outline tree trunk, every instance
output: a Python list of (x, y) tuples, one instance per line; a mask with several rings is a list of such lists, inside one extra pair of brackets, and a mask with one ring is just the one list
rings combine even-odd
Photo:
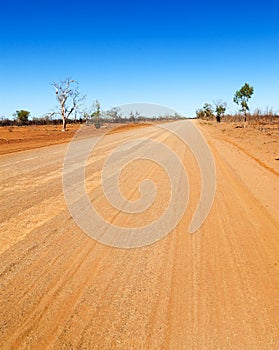
[(64, 117), (63, 116), (62, 121), (63, 125), (62, 123), (63, 127), (62, 125), (62, 131), (65, 132), (66, 130), (66, 126), (67, 122), (66, 124), (66, 118)]
[(63, 122), (62, 131), (65, 132), (66, 130), (66, 122), (65, 109), (63, 105), (62, 107), (62, 112), (61, 110), (62, 114), (61, 112), (62, 118), (62, 124)]
[(244, 112), (244, 128), (248, 127), (247, 126), (247, 120), (246, 109)]

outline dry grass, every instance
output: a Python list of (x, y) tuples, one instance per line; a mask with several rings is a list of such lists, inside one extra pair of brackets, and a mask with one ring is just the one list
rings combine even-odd
[(222, 120), (222, 122), (248, 127), (254, 128), (261, 131), (266, 132), (279, 132), (279, 116), (270, 114), (250, 114), (252, 115), (247, 115), (247, 120), (245, 124), (242, 115), (226, 115)]

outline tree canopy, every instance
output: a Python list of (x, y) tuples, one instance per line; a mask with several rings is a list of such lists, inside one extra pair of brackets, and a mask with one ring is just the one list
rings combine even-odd
[(241, 89), (236, 91), (234, 96), (233, 101), (241, 107), (240, 111), (244, 113), (245, 117), (248, 110), (249, 111), (248, 101), (252, 96), (254, 92), (254, 88), (247, 83), (245, 83), (241, 88)]
[(30, 115), (30, 112), (26, 110), (19, 110), (17, 111), (16, 111), (15, 115), (17, 119), (20, 123), (24, 124), (28, 122), (28, 119)]

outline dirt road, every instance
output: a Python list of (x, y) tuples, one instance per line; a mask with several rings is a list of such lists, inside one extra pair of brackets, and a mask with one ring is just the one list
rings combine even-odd
[(166, 144), (182, 159), (189, 176), (190, 198), (185, 215), (173, 231), (155, 244), (135, 249), (119, 249), (102, 245), (84, 234), (75, 223), (67, 210), (62, 189), (62, 175), (63, 161), (67, 145), (57, 145), (8, 155), (0, 156), (1, 199), (0, 274), (1, 290), (0, 347), (4, 349), (159, 349), (278, 349), (278, 273), (278, 243), (279, 221), (278, 211), (279, 185), (278, 176), (232, 145), (215, 136), (208, 127), (202, 129), (212, 151), (216, 165), (217, 185), (215, 200), (207, 220), (195, 234), (188, 234), (187, 229), (197, 206), (201, 190), (201, 179), (197, 162), (187, 147), (174, 135), (151, 126), (142, 129), (107, 135), (89, 159), (86, 174), (87, 193), (97, 209), (107, 220), (116, 225), (130, 227), (148, 224), (161, 215), (169, 200), (170, 188), (167, 175), (158, 165), (142, 160), (133, 162), (121, 172), (120, 187), (125, 197), (130, 200), (139, 199), (138, 184), (147, 177), (156, 183), (158, 192), (154, 204), (144, 213), (134, 215), (118, 212), (107, 203), (101, 187), (101, 170), (107, 155), (121, 142), (146, 137)]

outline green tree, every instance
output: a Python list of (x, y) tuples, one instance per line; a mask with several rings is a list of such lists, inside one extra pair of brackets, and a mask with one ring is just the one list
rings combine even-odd
[(215, 102), (215, 106), (216, 120), (217, 122), (221, 122), (221, 118), (222, 118), (226, 110), (226, 103), (219, 100)]
[(197, 109), (196, 112), (196, 118), (201, 119), (206, 119), (205, 113), (203, 109), (199, 108), (201, 109)]
[(207, 120), (215, 118), (214, 117), (214, 113), (213, 115), (214, 110), (211, 104), (207, 103), (205, 103), (203, 107), (197, 110), (196, 111), (196, 117), (200, 119), (205, 119)]
[(214, 110), (211, 104), (207, 103), (205, 103), (203, 107), (203, 109), (205, 116), (206, 120), (213, 119), (214, 117), (213, 110), (214, 112)]
[(17, 120), (22, 124), (26, 124), (28, 121), (29, 115), (30, 117), (30, 112), (26, 110), (19, 110), (17, 111), (16, 111), (15, 115)]
[(249, 110), (248, 102), (249, 100), (252, 96), (254, 92), (254, 88), (247, 83), (245, 83), (241, 88), (241, 89), (236, 91), (234, 96), (233, 101), (234, 102), (242, 108), (240, 110), (243, 114), (244, 112), (244, 120), (246, 123), (246, 115)]

